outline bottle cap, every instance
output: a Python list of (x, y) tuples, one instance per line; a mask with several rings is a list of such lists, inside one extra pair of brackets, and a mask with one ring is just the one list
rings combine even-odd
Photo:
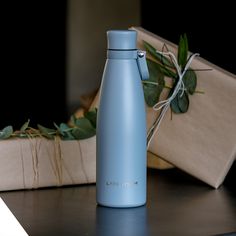
[(119, 50), (136, 50), (137, 32), (133, 30), (109, 30), (111, 31), (107, 31), (108, 47), (108, 49)]

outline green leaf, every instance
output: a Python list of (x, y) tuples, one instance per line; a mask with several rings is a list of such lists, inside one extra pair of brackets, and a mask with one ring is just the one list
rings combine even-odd
[(178, 105), (178, 100), (177, 95), (171, 102), (171, 108), (173, 112), (179, 114), (177, 113), (182, 113)]
[(189, 69), (191, 70), (187, 70), (183, 78), (183, 81), (186, 88), (189, 94), (193, 95), (196, 89), (197, 85), (197, 78), (196, 74), (193, 70)]
[(74, 128), (69, 127), (66, 123), (61, 123), (59, 127), (60, 132), (62, 133), (70, 131), (70, 130)]
[(183, 113), (187, 112), (187, 111), (189, 107), (189, 100), (188, 95), (185, 91), (182, 95), (182, 91), (180, 90), (176, 96), (172, 101), (171, 104), (171, 108), (174, 113)]
[(28, 121), (24, 123), (20, 129), (21, 132), (24, 132), (28, 127), (30, 122), (29, 118)]
[[(147, 104), (147, 105), (151, 107), (155, 105), (159, 100), (160, 95), (165, 85), (164, 76), (160, 70), (159, 64), (151, 60), (147, 59), (147, 63), (149, 71), (149, 80), (144, 81), (143, 85), (145, 100)], [(149, 83), (147, 82), (153, 82), (157, 84)]]
[(77, 139), (84, 139), (89, 138), (95, 135), (96, 133), (96, 131), (89, 120), (86, 118), (82, 117), (77, 119), (76, 120), (75, 124), (76, 126), (72, 131), (73, 136)]
[[(178, 95), (177, 96), (178, 104), (179, 108), (183, 114), (184, 113), (187, 112), (187, 111), (189, 107), (189, 101), (188, 94), (185, 92), (182, 94), (182, 91), (179, 91)], [(182, 95), (181, 97), (181, 93)]]
[(168, 69), (164, 66), (160, 64), (158, 64), (160, 68), (160, 71), (166, 76), (174, 79), (178, 78), (178, 75), (172, 71)]
[(40, 131), (42, 135), (50, 139), (54, 139), (54, 135), (56, 134), (56, 130), (54, 129), (47, 128), (39, 124), (37, 126)]
[(152, 87), (148, 86), (145, 84), (143, 87), (144, 91), (146, 104), (150, 107), (153, 107), (159, 100), (160, 95), (162, 91), (162, 89), (158, 86), (153, 85)]
[(178, 64), (181, 66), (182, 70), (185, 66), (187, 61), (188, 53), (188, 42), (186, 34), (182, 35), (184, 36), (181, 35), (180, 37), (178, 49)]
[(84, 117), (88, 119), (91, 123), (94, 128), (96, 128), (97, 114), (97, 108), (93, 108), (95, 109), (92, 109), (84, 114)]
[(169, 67), (173, 67), (173, 63), (166, 57), (161, 54), (162, 53), (157, 52), (155, 48), (152, 45), (145, 41), (143, 41), (144, 46), (148, 53), (152, 56), (158, 61), (164, 65)]
[(0, 139), (6, 139), (10, 137), (13, 133), (13, 127), (12, 126), (8, 126), (6, 127), (0, 131)]
[(72, 132), (75, 128), (70, 127), (66, 124), (65, 123), (61, 123), (59, 127), (58, 128), (59, 133), (62, 135), (62, 139), (65, 140), (75, 140), (75, 138), (72, 134)]

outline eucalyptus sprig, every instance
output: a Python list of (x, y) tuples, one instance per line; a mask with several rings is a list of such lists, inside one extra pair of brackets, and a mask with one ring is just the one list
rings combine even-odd
[(62, 123), (58, 125), (54, 122), (54, 128), (48, 128), (38, 124), (36, 129), (29, 126), (30, 120), (24, 123), (19, 130), (14, 131), (12, 126), (8, 126), (0, 130), (0, 140), (11, 138), (13, 137), (24, 138), (44, 137), (50, 139), (54, 139), (57, 135), (63, 140), (77, 140), (89, 138), (96, 134), (96, 124), (97, 110), (96, 108), (84, 113), (84, 117), (77, 118), (75, 115), (72, 115), (70, 124)]
[[(158, 103), (161, 94), (164, 88), (169, 89), (169, 97), (174, 93), (175, 87), (178, 82), (179, 78), (177, 71), (171, 59), (158, 52), (152, 45), (145, 41), (143, 41), (144, 46), (149, 55), (147, 62), (149, 70), (150, 77), (148, 81), (143, 81), (143, 85), (145, 98), (147, 105), (151, 107)], [(175, 98), (171, 102), (170, 106), (172, 111), (175, 113), (184, 113), (188, 111), (189, 105), (189, 95), (193, 95), (196, 91), (197, 83), (197, 76), (194, 70), (190, 68), (185, 73), (183, 79), (185, 90), (184, 92), (180, 90)], [(180, 36), (178, 48), (178, 64), (183, 72), (184, 69), (189, 59), (188, 54), (188, 40), (186, 34)], [(164, 77), (166, 76), (172, 79), (172, 87), (166, 86)], [(163, 49), (168, 49), (164, 44)]]

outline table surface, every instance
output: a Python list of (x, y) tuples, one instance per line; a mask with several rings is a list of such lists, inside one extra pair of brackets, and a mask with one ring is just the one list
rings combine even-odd
[(93, 235), (108, 236), (118, 236), (169, 235), (219, 235), (232, 232), (236, 232), (236, 193), (233, 181), (225, 181), (223, 185), (217, 190), (212, 188), (177, 169), (165, 170), (156, 170), (148, 169), (148, 190), (147, 192), (148, 200), (146, 205), (141, 207), (126, 209), (116, 209), (97, 206), (95, 199), (96, 191), (95, 185), (85, 185), (56, 188), (48, 188), (37, 190), (33, 190), (1, 192), (0, 195), (26, 231), (31, 236), (64, 235), (68, 236), (72, 235), (87, 236)]

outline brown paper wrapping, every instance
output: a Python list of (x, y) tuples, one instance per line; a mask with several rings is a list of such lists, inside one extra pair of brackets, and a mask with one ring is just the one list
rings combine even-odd
[[(157, 133), (150, 144), (149, 150), (188, 173), (194, 176), (217, 189), (223, 181), (235, 158), (236, 154), (236, 76), (218, 67), (199, 57), (192, 61), (191, 68), (196, 69), (203, 69), (210, 68), (210, 71), (197, 71), (198, 82), (197, 89), (203, 90), (205, 94), (194, 94), (194, 96), (190, 96), (190, 107), (187, 113), (183, 114), (174, 114), (172, 121), (170, 117), (170, 111), (167, 113)], [(177, 46), (139, 27), (133, 27), (138, 33), (138, 45), (141, 49), (143, 39), (153, 45), (156, 49), (161, 50), (164, 42), (167, 45), (169, 50), (176, 53)], [(149, 108), (147, 117), (148, 127), (150, 127), (158, 113), (154, 112)]]
[(0, 191), (6, 190), (27, 189), (54, 186), (59, 186), (75, 184), (95, 183), (96, 177), (96, 140), (95, 136), (91, 138), (83, 140), (63, 141), (59, 139), (53, 140), (49, 140), (44, 138), (22, 139), (0, 140)]
[[(158, 166), (162, 168), (163, 161), (160, 165), (161, 159), (166, 160), (164, 164), (164, 168), (168, 168), (169, 162), (170, 163), (215, 188), (220, 186), (235, 159), (236, 153), (236, 76), (210, 63), (202, 58), (198, 57), (191, 63), (191, 68), (196, 69), (211, 69), (213, 70), (197, 72), (198, 82), (197, 89), (203, 90), (205, 94), (195, 94), (190, 97), (190, 106), (188, 112), (184, 114), (174, 114), (171, 121), (170, 111), (168, 111), (150, 145), (148, 159), (149, 166), (153, 167)], [(145, 40), (154, 46), (157, 50), (161, 50), (164, 43), (167, 45), (169, 50), (176, 54), (177, 46), (139, 27), (131, 27), (138, 32), (138, 48), (143, 49), (142, 41)], [(147, 108), (147, 127), (150, 128), (159, 113), (155, 111), (151, 108)], [(91, 106), (98, 106), (99, 92)], [(167, 91), (163, 91), (161, 99), (165, 99), (167, 95)], [(154, 160), (156, 156), (162, 157), (160, 159)]]

